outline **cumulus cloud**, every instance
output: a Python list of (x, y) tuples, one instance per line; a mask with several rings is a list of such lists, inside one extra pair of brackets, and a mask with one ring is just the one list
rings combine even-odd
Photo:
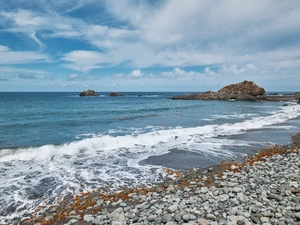
[(74, 81), (79, 77), (78, 74), (70, 74), (66, 79), (66, 81)]
[[(39, 52), (11, 49), (5, 44), (0, 45), (0, 65), (17, 64), (49, 60), (44, 51), (49, 52), (53, 43), (58, 42), (62, 39), (71, 45), (66, 45), (66, 49), (56, 49), (51, 57), (57, 60), (57, 64), (66, 68), (85, 73), (104, 68), (114, 68), (121, 65), (124, 69), (135, 68), (156, 69), (158, 75), (171, 78), (191, 78), (202, 77), (207, 79), (218, 76), (231, 76), (235, 77), (252, 76), (259, 76), (269, 74), (279, 77), (284, 75), (297, 74), (300, 68), (300, 60), (299, 56), (300, 48), (300, 1), (294, 1), (268, 0), (264, 1), (258, 0), (249, 1), (231, 0), (221, 2), (216, 0), (188, 0), (188, 2), (179, 0), (161, 1), (133, 1), (129, 0), (103, 1), (88, 0), (60, 1), (51, 0), (41, 3), (37, 0), (33, 0), (26, 4), (21, 0), (7, 2), (4, 6), (0, 6), (0, 18), (1, 32), (17, 35), (30, 40), (40, 48)], [(126, 74), (119, 73), (119, 77), (142, 79), (150, 76), (138, 69)], [(181, 68), (202, 68), (201, 70), (187, 71)], [(77, 79), (69, 75), (63, 74), (67, 80)], [(165, 71), (165, 68), (175, 68), (171, 71)], [(22, 40), (25, 44), (29, 40)]]
[(139, 69), (135, 70), (133, 70), (130, 75), (132, 77), (141, 77), (145, 74)]
[(209, 67), (206, 67), (204, 71), (205, 74), (211, 76), (215, 75), (215, 72), (210, 69)]
[(70, 63), (68, 63), (63, 65), (64, 66), (78, 71), (85, 72), (85, 73), (93, 69), (100, 68), (102, 67), (100, 66), (106, 63), (102, 53), (97, 52), (95, 51), (75, 50), (77, 51), (73, 51), (66, 54), (65, 55), (62, 59), (63, 60)]
[(162, 72), (163, 77), (164, 76), (173, 77), (180, 77), (178, 78), (187, 77), (199, 77), (203, 76), (203, 74), (198, 72), (192, 71), (186, 71), (177, 67), (178, 68), (174, 68), (172, 71), (168, 71)]

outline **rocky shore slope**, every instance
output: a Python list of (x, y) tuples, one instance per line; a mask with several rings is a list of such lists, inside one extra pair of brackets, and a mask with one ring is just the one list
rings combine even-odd
[(253, 82), (245, 80), (245, 81), (235, 84), (231, 84), (222, 88), (217, 92), (205, 91), (207, 92), (186, 95), (180, 96), (175, 96), (171, 99), (178, 100), (232, 100), (253, 101), (296, 101), (297, 98), (300, 98), (298, 92), (293, 95), (285, 96), (266, 95), (266, 92), (264, 88), (260, 87)]
[(62, 202), (31, 214), (13, 224), (48, 225), (52, 224), (61, 225), (96, 225), (109, 224), (114, 225), (137, 224), (165, 224), (169, 225), (178, 224), (198, 224), (203, 225), (210, 224), (214, 225), (229, 224), (265, 224), (300, 224), (300, 132), (292, 138), (292, 145), (270, 149), (265, 149), (239, 163), (235, 161), (222, 163), (218, 166), (200, 170), (191, 170), (183, 172), (167, 170), (175, 179), (167, 178), (160, 184), (151, 187), (129, 188), (109, 193), (101, 189), (88, 193), (83, 193), (76, 196), (66, 196)]

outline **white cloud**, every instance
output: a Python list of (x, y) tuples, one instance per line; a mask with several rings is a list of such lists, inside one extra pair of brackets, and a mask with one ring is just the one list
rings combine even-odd
[(61, 59), (68, 62), (70, 62), (69, 63), (62, 65), (64, 66), (78, 71), (85, 72), (85, 73), (93, 69), (100, 68), (101, 68), (101, 64), (108, 63), (104, 61), (104, 59), (103, 54), (100, 53), (95, 51), (91, 51), (77, 50), (78, 51), (73, 51), (69, 53), (65, 54), (65, 56)]
[(35, 62), (42, 61), (48, 61), (48, 57), (47, 55), (36, 52), (26, 51), (14, 51), (10, 50), (7, 46), (1, 46), (0, 44), (0, 65), (9, 64), (18, 64), (27, 63), (35, 61)]
[(10, 12), (1, 11), (0, 14), (1, 15), (6, 18), (11, 20), (18, 26), (39, 26), (45, 24), (46, 22), (44, 18), (31, 11), (27, 10), (19, 9), (18, 11), (14, 11)]
[(68, 81), (74, 81), (80, 76), (77, 74), (71, 74), (65, 79)]
[(206, 67), (204, 71), (205, 74), (211, 76), (215, 75), (215, 72), (210, 69), (209, 67)]
[(177, 67), (175, 68), (171, 71), (167, 71), (163, 72), (162, 73), (163, 76), (174, 77), (180, 78), (191, 77), (189, 78), (196, 77), (202, 77), (204, 74), (198, 72), (192, 71), (186, 71)]
[(139, 69), (135, 70), (133, 70), (130, 75), (132, 77), (141, 77), (145, 74)]
[(239, 67), (236, 65), (228, 65), (224, 64), (224, 66), (223, 64), (219, 70), (221, 73), (230, 74), (237, 75), (241, 73), (244, 73), (245, 72), (245, 68), (243, 67)]
[[(87, 1), (79, 0), (70, 2), (66, 1), (49, 1), (41, 3), (34, 0), (32, 5), (39, 3), (39, 7), (22, 7), (26, 4), (21, 1), (16, 10), (5, 11), (4, 6), (0, 13), (0, 23), (3, 28), (1, 32), (8, 32), (24, 36), (35, 42), (41, 48), (41, 52), (48, 48), (47, 44), (58, 38), (85, 43), (79, 47), (68, 45), (68, 52), (58, 49), (59, 53), (52, 58), (59, 58), (59, 65), (82, 72), (87, 73), (100, 68), (112, 68), (121, 64), (126, 68), (158, 68), (163, 67), (174, 68), (173, 71), (157, 72), (164, 77), (192, 79), (199, 77), (207, 79), (211, 77), (231, 76), (240, 78), (247, 76), (257, 77), (268, 74), (275, 76), (297, 76), (300, 69), (300, 60), (299, 56), (300, 48), (300, 1), (262, 0), (247, 1), (233, 0), (224, 1), (210, 0), (192, 0), (184, 1), (180, 0), (160, 1), (141, 1), (121, 0), (97, 2), (93, 0)], [(24, 51), (12, 51), (6, 46), (0, 46), (0, 64), (9, 64), (42, 61), (47, 61), (47, 56), (40, 52)], [(126, 74), (114, 75), (123, 79), (132, 78), (145, 79), (151, 76), (138, 69)], [(88, 7), (96, 7), (103, 3), (106, 8), (96, 13), (89, 11), (90, 15), (86, 14)], [(204, 71), (198, 72), (180, 69), (190, 66), (205, 68)], [(74, 10), (82, 12), (79, 18), (79, 13), (71, 14)], [(103, 18), (102, 13), (108, 14), (110, 18)], [(66, 79), (75, 79), (64, 74)], [(91, 51), (83, 48), (86, 44)]]

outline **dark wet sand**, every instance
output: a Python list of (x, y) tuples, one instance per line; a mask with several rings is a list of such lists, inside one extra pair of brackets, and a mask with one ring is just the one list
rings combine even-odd
[(186, 151), (182, 150), (174, 149), (168, 153), (163, 155), (157, 156), (151, 156), (144, 160), (139, 163), (142, 165), (148, 164), (153, 165), (157, 165), (178, 170), (190, 169), (195, 168), (205, 168), (210, 166), (219, 164), (222, 160), (219, 157), (207, 156), (204, 155), (199, 153)]

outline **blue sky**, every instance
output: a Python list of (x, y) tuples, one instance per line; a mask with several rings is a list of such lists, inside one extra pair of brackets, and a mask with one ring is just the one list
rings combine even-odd
[(247, 80), (253, 81), (268, 91), (299, 91), (300, 77), (300, 0), (253, 0), (249, 1), (235, 0), (220, 1), (216, 0), (71, 0), (29, 0), (2, 0), (0, 6), (0, 91), (80, 91), (88, 89), (99, 91), (205, 91), (209, 90), (216, 91), (226, 85)]

